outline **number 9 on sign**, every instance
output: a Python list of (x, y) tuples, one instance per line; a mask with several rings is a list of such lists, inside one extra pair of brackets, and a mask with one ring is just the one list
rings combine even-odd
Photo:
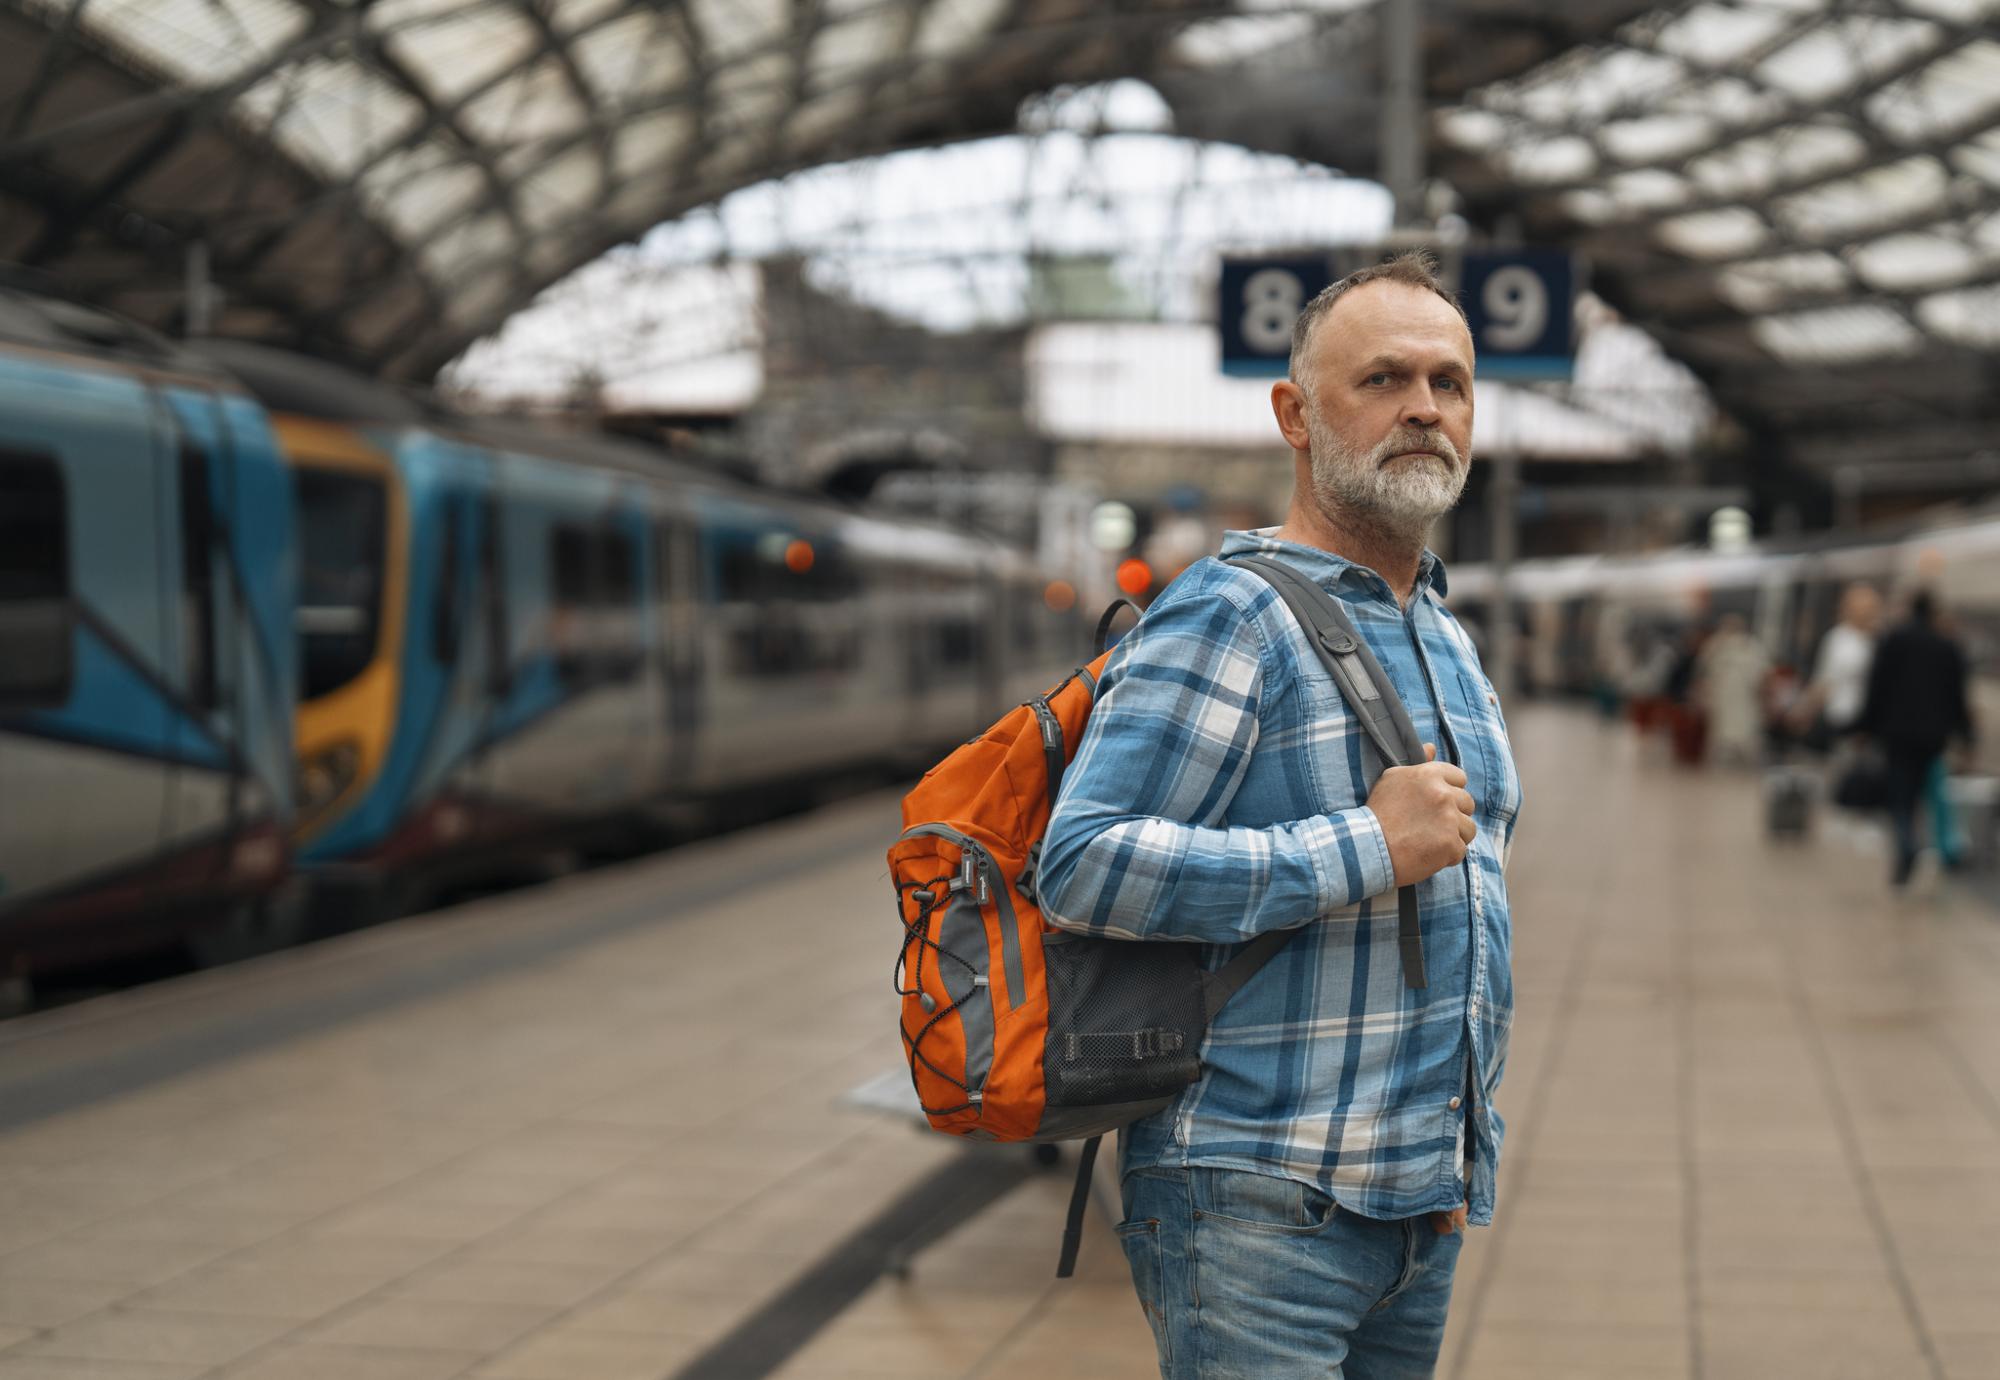
[(1303, 305), (1304, 289), (1300, 279), (1290, 271), (1278, 268), (1266, 268), (1249, 275), (1243, 286), (1244, 311), (1241, 320), (1241, 333), (1245, 344), (1253, 350), (1274, 354), (1288, 350), (1295, 321)]
[(1547, 289), (1540, 276), (1527, 266), (1511, 265), (1496, 269), (1486, 280), (1480, 297), (1485, 317), (1484, 345), (1499, 351), (1517, 351), (1530, 346), (1540, 339), (1548, 322), (1549, 302)]

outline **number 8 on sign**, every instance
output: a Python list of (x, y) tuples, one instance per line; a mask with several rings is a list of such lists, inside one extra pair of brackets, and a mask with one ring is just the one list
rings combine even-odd
[(1484, 344), (1496, 350), (1517, 352), (1540, 340), (1548, 321), (1549, 309), (1548, 292), (1540, 276), (1527, 266), (1512, 265), (1495, 269), (1486, 280), (1480, 296), (1485, 315)]
[(1243, 285), (1244, 313), (1240, 322), (1244, 343), (1254, 350), (1273, 354), (1288, 350), (1295, 321), (1303, 305), (1303, 285), (1297, 276), (1284, 269), (1266, 268), (1249, 275)]

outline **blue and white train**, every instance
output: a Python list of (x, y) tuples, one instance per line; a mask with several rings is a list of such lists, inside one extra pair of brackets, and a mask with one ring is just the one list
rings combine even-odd
[(743, 484), (639, 445), (463, 417), (320, 363), (254, 346), (204, 341), (197, 354), (95, 313), (13, 293), (0, 316), (0, 805), (0, 973), (22, 973), (132, 947), (226, 916), (296, 871), (313, 885), (378, 897), (803, 779), (873, 763), (921, 764), (1068, 671), (1084, 638), (1062, 590), (1020, 553), (966, 533)]

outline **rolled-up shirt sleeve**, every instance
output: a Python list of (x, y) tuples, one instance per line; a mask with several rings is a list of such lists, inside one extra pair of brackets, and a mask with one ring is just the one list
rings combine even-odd
[(1257, 622), (1219, 591), (1168, 594), (1115, 650), (1078, 752), (1067, 773), (1043, 844), (1038, 884), (1044, 915), (1060, 929), (1112, 937), (1231, 943), (1333, 914), (1393, 888), (1393, 867), (1379, 821), (1367, 806), (1259, 827), (1222, 825), (1258, 741), (1260, 709), (1266, 690), (1266, 652)]

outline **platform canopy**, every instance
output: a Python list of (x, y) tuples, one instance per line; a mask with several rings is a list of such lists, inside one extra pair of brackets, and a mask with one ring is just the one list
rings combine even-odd
[[(1023, 100), (1053, 88), (1136, 76), (1162, 93), (1179, 134), (1278, 152), (1362, 176), (1379, 176), (1383, 61), (1378, 6), (1341, 0), (0, 0), (0, 258), (43, 272), (52, 287), (176, 330), (194, 244), (221, 296), (212, 327), (423, 379), (568, 272), (658, 223), (750, 183), (829, 161), (1014, 131)], [(1577, 245), (1590, 256), (1597, 288), (1696, 368), (1749, 430), (1830, 465), (1965, 454), (1994, 422), (2000, 326), (2000, 58), (1993, 0), (1714, 0), (1659, 8), (1632, 0), (1426, 0), (1422, 33), (1432, 172), (1459, 189), (1476, 226)]]

